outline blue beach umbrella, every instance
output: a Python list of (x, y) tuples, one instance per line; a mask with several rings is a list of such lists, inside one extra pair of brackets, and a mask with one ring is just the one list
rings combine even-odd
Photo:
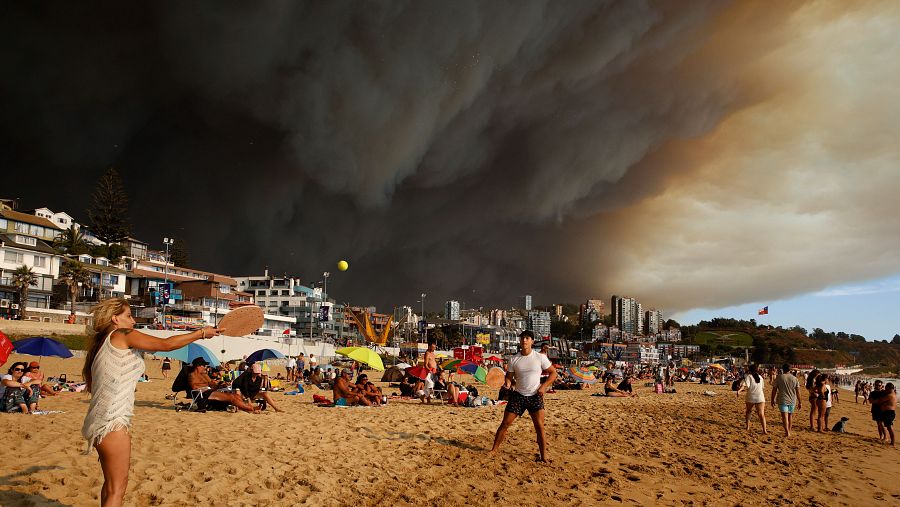
[(179, 360), (185, 363), (189, 363), (200, 356), (212, 366), (217, 366), (221, 363), (212, 352), (204, 346), (193, 343), (171, 351), (160, 351), (154, 352), (154, 355)]
[(267, 348), (258, 350), (252, 353), (246, 358), (246, 362), (257, 362), (264, 361), (270, 359), (280, 359), (285, 358), (284, 354), (276, 350)]
[(14, 350), (21, 354), (37, 356), (43, 357), (48, 356), (54, 356), (64, 358), (69, 358), (74, 356), (69, 349), (59, 342), (53, 339), (45, 337), (32, 337), (13, 342)]

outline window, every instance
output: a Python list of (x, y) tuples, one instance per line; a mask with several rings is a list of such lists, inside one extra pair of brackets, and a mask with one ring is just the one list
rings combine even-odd
[(27, 224), (20, 222), (15, 222), (15, 231), (17, 232), (24, 233), (28, 234), (28, 224)]
[(36, 246), (36, 238), (26, 236), (16, 235), (15, 238), (15, 242), (21, 244), (32, 246)]
[(282, 290), (281, 293), (282, 296), (288, 296), (290, 295), (290, 291), (288, 290)]
[(43, 237), (45, 234), (44, 228), (36, 225), (30, 225), (29, 228), (29, 232), (31, 235)]
[(68, 222), (63, 218), (59, 218), (57, 219), (58, 223), (62, 224), (66, 224)]
[(104, 266), (108, 266), (109, 263), (108, 260), (104, 259), (97, 259), (96, 262), (97, 265)]
[(8, 227), (8, 222), (6, 219), (0, 218), (0, 230), (1, 230), (5, 231)]
[(22, 253), (10, 251), (6, 251), (4, 255), (4, 261), (14, 263), (20, 264), (24, 262), (24, 257)]
[(34, 257), (34, 267), (36, 267), (43, 268), (47, 266), (47, 262), (48, 258), (44, 256), (40, 256), (36, 255)]

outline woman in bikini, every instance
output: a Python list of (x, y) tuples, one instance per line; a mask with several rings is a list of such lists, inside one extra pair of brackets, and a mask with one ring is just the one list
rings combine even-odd
[(809, 396), (810, 415), (809, 418), (811, 431), (815, 431), (815, 423), (817, 419), (818, 406), (817, 402), (818, 398), (818, 394), (815, 383), (819, 373), (818, 369), (814, 369), (807, 375), (806, 386)]

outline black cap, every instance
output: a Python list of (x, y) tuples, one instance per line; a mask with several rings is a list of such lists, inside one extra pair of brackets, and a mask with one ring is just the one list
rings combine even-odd
[(197, 357), (191, 362), (192, 366), (201, 366), (201, 365), (205, 366), (209, 364), (205, 359), (201, 357)]

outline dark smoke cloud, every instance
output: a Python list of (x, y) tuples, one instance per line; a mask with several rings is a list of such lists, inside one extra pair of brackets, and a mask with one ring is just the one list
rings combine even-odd
[[(715, 303), (700, 286), (681, 278), (699, 265), (695, 258), (670, 258), (674, 248), (692, 248), (710, 238), (679, 238), (678, 227), (714, 217), (691, 210), (696, 201), (659, 203), (696, 177), (722, 147), (709, 141), (729, 119), (778, 95), (788, 80), (771, 74), (768, 60), (791, 42), (803, 3), (531, 2), (379, 2), (153, 3), (141, 7), (113, 5), (94, 10), (70, 3), (9, 6), (1, 23), (6, 41), (0, 50), (8, 74), (0, 85), (8, 120), (3, 136), (10, 144), (0, 161), (13, 175), (3, 192), (26, 196), (26, 205), (68, 209), (81, 216), (94, 180), (110, 164), (122, 170), (131, 193), (136, 234), (153, 242), (163, 235), (185, 237), (198, 267), (234, 274), (259, 273), (265, 265), (315, 281), (339, 259), (349, 259), (352, 270), (329, 278), (329, 292), (339, 298), (384, 306), (413, 303), (423, 290), (431, 306), (453, 297), (474, 305), (508, 305), (521, 294), (532, 293), (540, 303), (604, 296), (612, 291), (637, 294), (669, 310)], [(724, 267), (714, 276), (697, 278), (709, 285), (728, 278), (728, 252), (714, 249), (702, 265)], [(764, 289), (755, 278), (718, 303), (737, 302), (758, 296)], [(815, 273), (775, 289), (782, 294), (815, 288)], [(33, 174), (47, 174), (50, 185), (38, 186)], [(670, 231), (647, 226), (669, 222)], [(832, 18), (826, 13), (813, 16), (817, 22)], [(877, 272), (899, 268), (887, 262)]]

